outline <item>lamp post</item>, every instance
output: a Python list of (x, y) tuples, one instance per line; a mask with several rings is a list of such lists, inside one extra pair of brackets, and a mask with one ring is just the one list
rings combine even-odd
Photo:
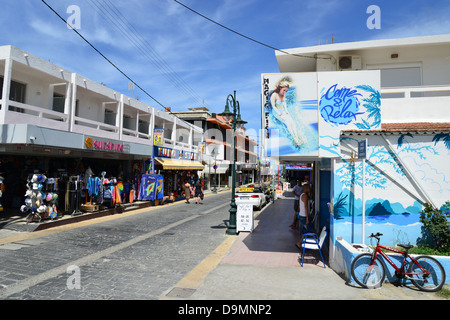
[(217, 155), (215, 151), (215, 149), (213, 149), (211, 153), (211, 154), (214, 158), (214, 187), (212, 191), (213, 193), (217, 193), (216, 184), (217, 186), (216, 173), (217, 168), (216, 159)]
[[(229, 223), (225, 234), (232, 235), (236, 235), (236, 216), (237, 208), (235, 200), (235, 184), (236, 164), (235, 155), (236, 143), (235, 134), (237, 126), (241, 126), (247, 122), (241, 119), (239, 102), (236, 99), (236, 90), (233, 95), (229, 94), (226, 100), (226, 104), (224, 112), (218, 115), (228, 118), (232, 117), (233, 139), (233, 146), (232, 169), (232, 188), (230, 208), (229, 212), (230, 214)], [(231, 106), (233, 111), (230, 111), (230, 104)]]

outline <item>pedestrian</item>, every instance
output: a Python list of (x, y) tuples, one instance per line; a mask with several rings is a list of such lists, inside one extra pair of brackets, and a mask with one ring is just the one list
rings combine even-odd
[(196, 200), (196, 204), (199, 204), (200, 202), (200, 200), (203, 195), (203, 189), (200, 181), (197, 181), (194, 188), (194, 193)]
[(302, 194), (302, 190), (301, 181), (297, 179), (297, 183), (294, 187), (292, 191), (294, 195), (295, 198), (294, 203), (294, 216), (292, 224), (289, 226), (291, 229), (295, 229), (297, 225), (298, 221), (297, 214), (298, 216), (299, 209), (299, 205), (300, 195)]
[(191, 196), (191, 185), (187, 182), (189, 181), (185, 180), (184, 189), (185, 193), (186, 203), (188, 204), (190, 203), (189, 200)]
[[(299, 212), (298, 219), (301, 225), (301, 234), (303, 235), (307, 229), (307, 225), (309, 224), (309, 194), (311, 190), (310, 191), (311, 188), (309, 184), (305, 184), (304, 186), (303, 184), (303, 191), (300, 197), (299, 204)], [(296, 245), (297, 245), (297, 247), (301, 248), (302, 240), (300, 240)]]

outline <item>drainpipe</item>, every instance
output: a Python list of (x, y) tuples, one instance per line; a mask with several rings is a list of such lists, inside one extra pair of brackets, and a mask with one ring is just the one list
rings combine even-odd
[(389, 150), (394, 158), (399, 164), (401, 169), (405, 174), (406, 176), (410, 178), (413, 184), (419, 191), (422, 195), (424, 197), (425, 201), (432, 205), (435, 209), (438, 209), (434, 202), (433, 201), (422, 187), (418, 181), (408, 168), (395, 151), (392, 145), (386, 137), (385, 134), (381, 134), (381, 135), (384, 139), (385, 140)]

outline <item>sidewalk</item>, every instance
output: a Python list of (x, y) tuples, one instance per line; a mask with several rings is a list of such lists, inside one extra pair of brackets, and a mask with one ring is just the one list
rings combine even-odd
[[(289, 228), (293, 218), (293, 197), (290, 197), (290, 192), (284, 192), (288, 199), (279, 199), (265, 208), (256, 218), (253, 233), (242, 232), (237, 236), (230, 236), (224, 243), (230, 243), (226, 249), (222, 248), (223, 255), (215, 259), (218, 261), (197, 285), (191, 286), (187, 294), (178, 298), (189, 300), (326, 300), (376, 300), (381, 299), (404, 300), (414, 299), (433, 300), (443, 299), (432, 293), (425, 293), (417, 290), (413, 287), (397, 287), (392, 284), (386, 283), (380, 289), (370, 290), (352, 286), (330, 268), (327, 261), (328, 256), (325, 252), (326, 269), (324, 268), (317, 251), (307, 251), (303, 268), (301, 265), (301, 258), (300, 251), (295, 245), (299, 238), (299, 232)], [(179, 281), (180, 288), (187, 282)], [(165, 298), (176, 298), (168, 294)], [(221, 254), (219, 249), (215, 254)], [(200, 265), (199, 270), (205, 269)]]

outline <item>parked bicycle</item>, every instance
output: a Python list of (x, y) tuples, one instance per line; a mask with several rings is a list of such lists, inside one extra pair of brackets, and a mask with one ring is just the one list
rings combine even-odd
[[(414, 258), (408, 254), (408, 250), (414, 246), (409, 245), (399, 244), (398, 246), (404, 248), (405, 252), (388, 247), (379, 244), (382, 234), (372, 234), (368, 237), (377, 239), (377, 244), (372, 253), (364, 253), (357, 256), (353, 261), (351, 267), (351, 274), (356, 283), (362, 287), (371, 288), (380, 288), (385, 279), (386, 273), (385, 265), (382, 261), (381, 257), (385, 259), (395, 270), (395, 275), (399, 281), (405, 278), (410, 280), (418, 288), (423, 291), (432, 292), (440, 290), (444, 285), (446, 278), (445, 270), (439, 262), (434, 258), (429, 256), (423, 255)], [(392, 261), (382, 249), (403, 255), (403, 261), (399, 267)]]

